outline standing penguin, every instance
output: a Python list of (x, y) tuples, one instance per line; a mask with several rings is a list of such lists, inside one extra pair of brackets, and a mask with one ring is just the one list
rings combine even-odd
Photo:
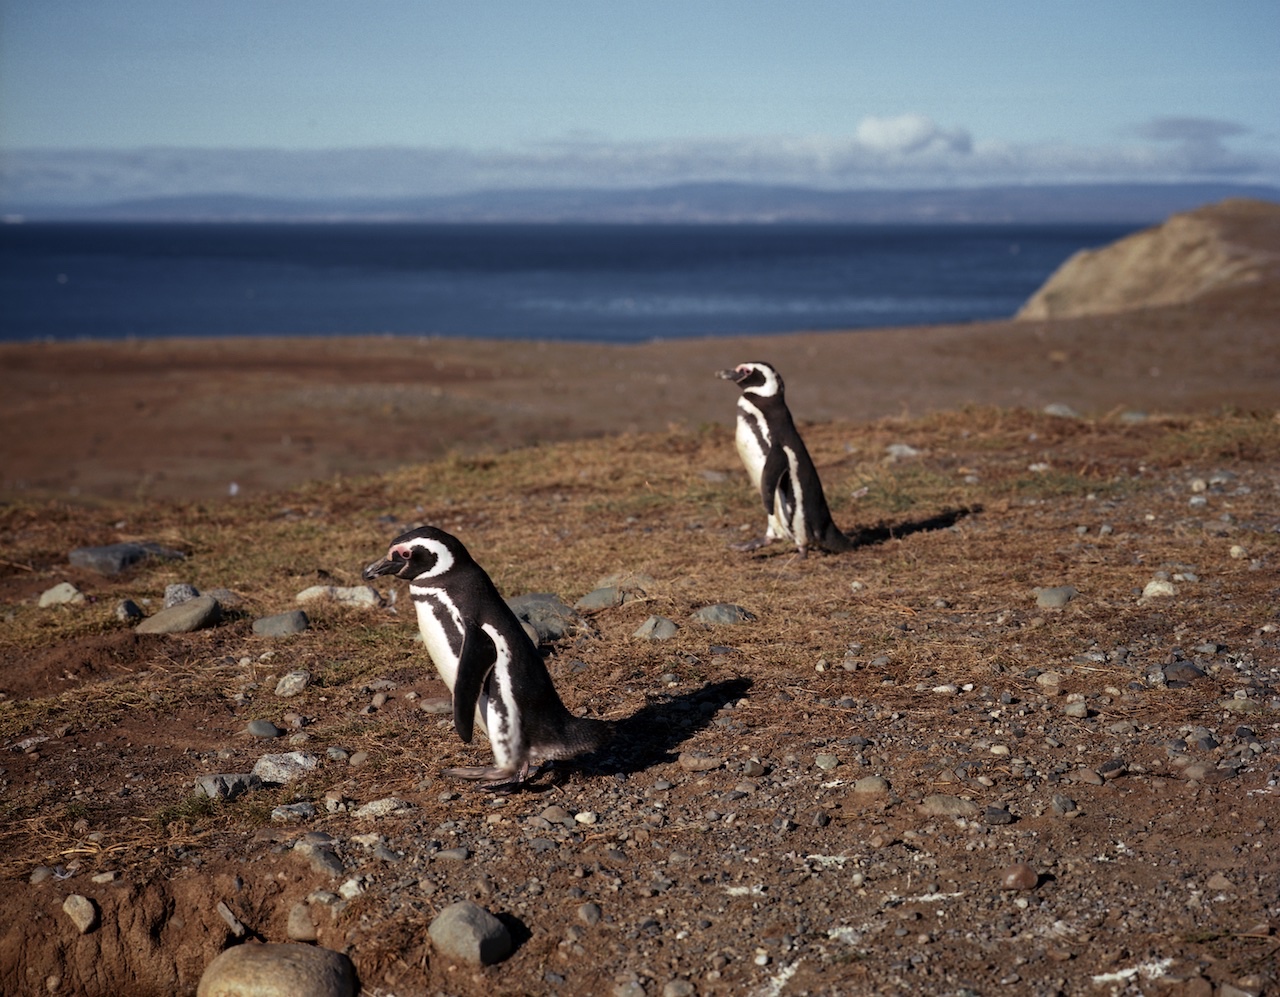
[(464, 742), (471, 743), (476, 720), (491, 742), (495, 763), (492, 767), (445, 768), (446, 775), (494, 784), (518, 784), (528, 778), (531, 762), (565, 759), (598, 749), (610, 738), (612, 723), (573, 716), (562, 704), (539, 652), (488, 576), (456, 537), (430, 526), (403, 533), (392, 542), (385, 558), (364, 568), (364, 579), (391, 574), (407, 580), (425, 646), (439, 674), (452, 693), (454, 726)]
[(834, 524), (815, 468), (785, 402), (783, 379), (769, 363), (753, 362), (717, 372), (717, 377), (737, 383), (742, 393), (737, 404), (736, 447), (754, 486), (760, 493), (768, 519), (765, 537), (736, 547), (742, 550), (754, 550), (780, 538), (795, 542), (800, 556), (804, 558), (811, 543), (833, 553), (851, 550), (856, 544)]

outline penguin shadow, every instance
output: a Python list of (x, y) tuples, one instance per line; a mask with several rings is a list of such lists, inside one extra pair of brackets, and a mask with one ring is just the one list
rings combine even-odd
[(916, 533), (932, 532), (950, 528), (968, 516), (979, 514), (982, 510), (981, 504), (970, 507), (962, 507), (944, 510), (932, 516), (916, 520), (910, 520), (853, 530), (847, 533), (855, 548), (878, 545), (893, 539), (901, 539)]
[(658, 765), (677, 761), (676, 748), (712, 723), (717, 713), (726, 705), (745, 696), (752, 684), (750, 678), (741, 677), (707, 684), (699, 689), (677, 694), (652, 696), (642, 708), (630, 716), (616, 722), (611, 740), (597, 751), (574, 760), (581, 769), (597, 774), (625, 777)]

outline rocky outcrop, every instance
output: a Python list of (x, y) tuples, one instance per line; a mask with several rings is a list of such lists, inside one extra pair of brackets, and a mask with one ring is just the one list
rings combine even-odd
[(1280, 204), (1255, 200), (1233, 199), (1174, 216), (1159, 226), (1136, 233), (1101, 249), (1080, 251), (1067, 260), (1017, 313), (1017, 320), (1038, 320), (1118, 313), (1143, 308), (1186, 303), (1217, 291), (1280, 279)]

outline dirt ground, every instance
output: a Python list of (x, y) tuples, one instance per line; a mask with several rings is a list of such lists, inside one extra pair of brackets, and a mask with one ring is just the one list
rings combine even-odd
[[(366, 994), (759, 995), (910, 993), (1257, 995), (1276, 992), (1280, 896), (1280, 588), (1280, 317), (1276, 294), (1256, 290), (1186, 306), (1097, 319), (601, 347), (433, 340), (201, 341), (0, 346), (0, 612), (1, 991), (14, 994), (190, 994), (215, 953), (238, 940), (220, 902), (250, 940), (288, 941), (290, 913), (303, 904), (320, 944), (350, 954)], [(571, 603), (612, 571), (640, 576), (641, 597), (594, 615), (548, 650), (548, 665), (570, 708), (624, 724), (617, 752), (545, 776), (533, 791), (505, 796), (447, 782), (440, 768), (485, 759), (422, 706), (444, 695), (392, 601), (373, 611), (309, 605), (310, 630), (276, 643), (252, 633), (253, 618), (293, 608), (293, 594), (311, 584), (353, 585), (398, 528), (425, 519), (463, 536), (506, 594), (552, 590)], [(729, 543), (763, 526), (731, 447), (734, 392), (713, 371), (752, 358), (777, 364), (841, 521), (860, 541), (846, 556), (738, 555)], [(325, 762), (302, 783), (215, 805), (190, 794), (196, 775), (246, 771), (259, 755), (293, 747), (247, 736), (248, 720), (273, 719)], [(499, 914), (517, 941), (511, 958), (485, 969), (450, 963), (425, 938), (432, 915), (461, 898)], [(157, 602), (179, 580), (225, 592), (223, 624), (188, 636), (142, 635), (113, 616), (119, 599)], [(155, 541), (187, 555), (108, 578), (67, 564), (71, 548), (130, 540)], [(742, 604), (758, 618), (749, 626), (698, 628), (689, 614), (714, 602)], [(342, 872), (322, 870), (295, 843), (330, 833)], [(38, 608), (39, 594), (65, 580), (88, 595), (84, 606)], [(97, 923), (80, 935), (61, 908), (72, 893), (96, 904)], [(668, 645), (631, 637), (651, 613), (682, 625)], [(296, 701), (274, 697), (275, 679), (303, 667), (315, 681)], [(353, 807), (394, 796), (411, 806), (380, 819), (354, 817)], [(1036, 589), (1066, 584), (1079, 591), (1062, 609), (1037, 606)], [(272, 808), (298, 801), (318, 808), (301, 825), (272, 818)], [(1031, 884), (1008, 890), (1002, 877), (1018, 861), (1031, 865)], [(950, 815), (929, 809), (939, 793), (973, 805)], [(1151, 581), (1167, 580), (1176, 595), (1143, 597)], [(1081, 419), (1041, 415), (1047, 404), (1068, 405)], [(325, 754), (366, 752), (363, 766)]]

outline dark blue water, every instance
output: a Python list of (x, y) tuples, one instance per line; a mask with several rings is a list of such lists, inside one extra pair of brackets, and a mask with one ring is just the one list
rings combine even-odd
[(951, 323), (1009, 317), (1071, 252), (1111, 242), (1132, 230), (1132, 226), (552, 225), (279, 224), (0, 224), (0, 340), (240, 335), (401, 334), (619, 342), (708, 335)]

